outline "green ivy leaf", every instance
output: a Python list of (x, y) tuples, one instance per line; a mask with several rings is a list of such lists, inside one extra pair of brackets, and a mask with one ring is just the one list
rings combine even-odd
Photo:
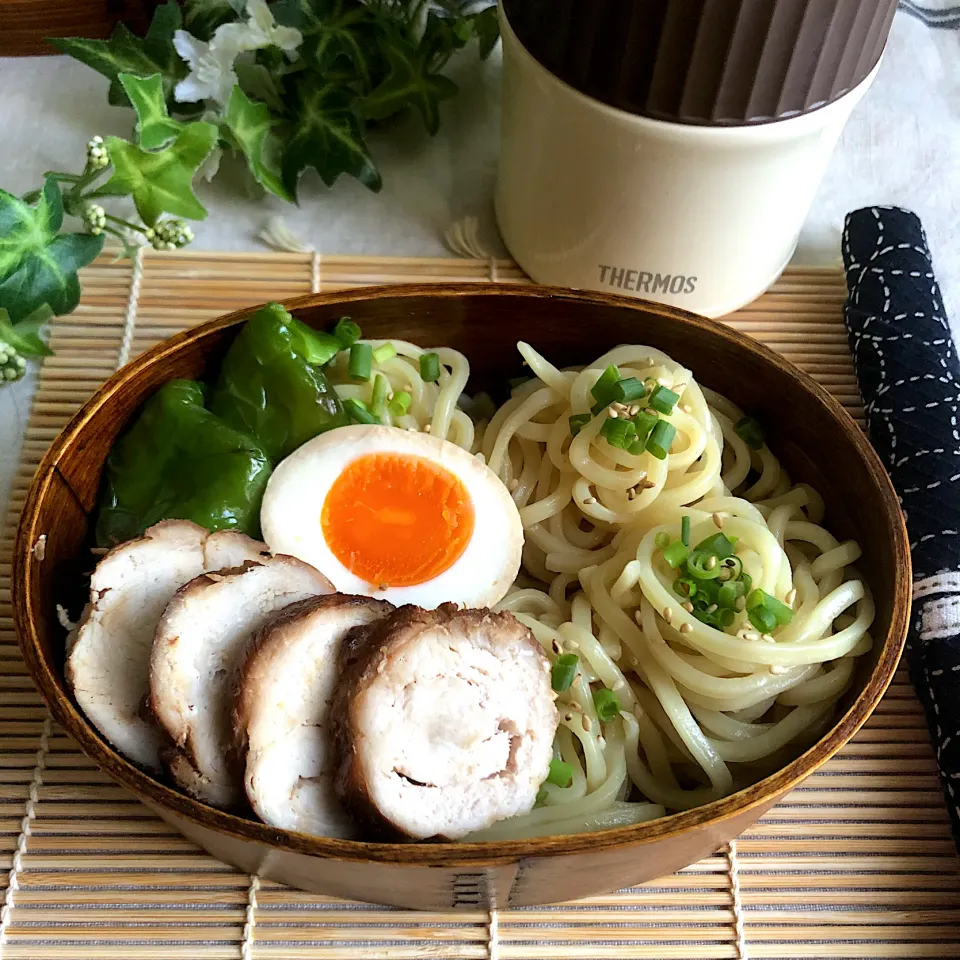
[(479, 42), (479, 51), (481, 58), (486, 59), (494, 49), (500, 37), (500, 27), (497, 8), (494, 4), (469, 16), (473, 31)]
[(105, 185), (89, 196), (132, 195), (138, 213), (145, 224), (152, 227), (163, 212), (196, 220), (205, 219), (207, 212), (194, 195), (192, 188), (193, 177), (217, 142), (217, 129), (213, 124), (195, 121), (185, 126), (169, 146), (158, 152), (149, 152), (119, 137), (107, 137), (106, 144), (114, 170), (113, 176)]
[(429, 133), (433, 136), (438, 131), (440, 122), (439, 102), (455, 95), (458, 89), (455, 83), (442, 75), (431, 72), (429, 65), (431, 51), (423, 46), (417, 48), (397, 36), (385, 36), (381, 44), (389, 65), (389, 72), (385, 80), (359, 102), (359, 110), (364, 117), (374, 120), (385, 120), (412, 105), (418, 110)]
[(144, 148), (150, 150), (162, 147), (175, 138), (184, 125), (168, 115), (163, 91), (162, 78), (158, 73), (147, 77), (139, 77), (122, 72), (118, 77), (137, 114), (136, 132), (139, 145)]
[(288, 191), (295, 196), (298, 177), (307, 166), (315, 168), (327, 186), (332, 186), (341, 174), (350, 174), (374, 192), (381, 190), (382, 181), (365, 142), (362, 122), (352, 107), (354, 93), (348, 88), (334, 83), (320, 84), (305, 80), (298, 83), (290, 113), (296, 118), (282, 157), (281, 170), (283, 182)]
[(267, 105), (250, 100), (238, 85), (233, 89), (224, 119), (226, 125), (236, 145), (245, 155), (249, 169), (258, 182), (268, 191), (289, 202), (294, 202), (295, 196), (284, 184), (277, 172), (266, 164), (265, 151), (269, 154), (271, 129), (276, 122)]
[(200, 40), (209, 41), (217, 27), (236, 18), (243, 10), (245, 5), (243, 0), (185, 0), (184, 7), (184, 18), (186, 27), (191, 34)]
[(41, 337), (42, 328), (52, 316), (52, 311), (48, 304), (43, 304), (16, 325), (12, 323), (7, 310), (0, 307), (0, 341), (8, 344), (24, 357), (37, 356), (50, 356), (53, 352)]
[(79, 301), (80, 289), (77, 271), (95, 258), (103, 247), (105, 237), (74, 233), (58, 234), (63, 220), (63, 201), (58, 185), (49, 177), (35, 206), (0, 189), (0, 302), (14, 324), (24, 320), (46, 303), (57, 316), (71, 312)]
[(182, 24), (180, 9), (175, 0), (169, 0), (156, 8), (151, 24), (144, 38), (139, 38), (121, 23), (116, 28), (108, 40), (76, 38), (58, 38), (49, 41), (56, 49), (79, 60), (110, 79), (109, 102), (114, 105), (129, 105), (129, 100), (119, 79), (120, 72), (141, 76), (161, 74), (165, 99), (170, 102), (175, 85), (187, 75), (187, 66), (178, 56), (173, 46), (173, 34)]

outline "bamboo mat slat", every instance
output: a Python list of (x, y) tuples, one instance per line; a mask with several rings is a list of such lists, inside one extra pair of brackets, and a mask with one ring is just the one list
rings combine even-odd
[[(305, 960), (585, 960), (799, 960), (803, 958), (954, 958), (960, 956), (960, 873), (922, 711), (902, 670), (871, 720), (847, 748), (780, 803), (733, 845), (679, 873), (633, 889), (553, 907), (423, 914), (339, 901), (247, 878), (201, 852), (101, 773), (51, 721), (20, 660), (12, 629), (9, 562), (16, 519), (38, 459), (76, 409), (118, 365), (175, 332), (253, 302), (377, 283), (479, 281), (529, 282), (511, 261), (366, 258), (289, 254), (146, 253), (139, 267), (103, 258), (83, 272), (83, 300), (75, 313), (55, 321), (50, 342), (57, 353), (42, 366), (0, 551), (0, 957), (6, 960)], [(838, 268), (789, 269), (769, 293), (724, 321), (782, 352), (835, 394), (861, 424), (863, 413), (841, 319), (845, 288)]]

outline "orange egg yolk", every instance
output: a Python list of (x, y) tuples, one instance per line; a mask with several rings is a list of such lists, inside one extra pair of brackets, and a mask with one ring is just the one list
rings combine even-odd
[(396, 453), (364, 454), (344, 468), (329, 490), (320, 513), (323, 538), (337, 559), (352, 573), (373, 585), (401, 587), (424, 583), (447, 571), (463, 553), (474, 529), (474, 510), (462, 481), (450, 471), (423, 457)]

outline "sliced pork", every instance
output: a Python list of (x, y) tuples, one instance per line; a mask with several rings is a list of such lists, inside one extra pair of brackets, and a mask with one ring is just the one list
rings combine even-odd
[(338, 673), (337, 662), (342, 639), (354, 628), (367, 626), (395, 609), (391, 603), (360, 596), (334, 594), (302, 601), (283, 610), (257, 634), (242, 675), (233, 718), (240, 750), (245, 756), (245, 790), (251, 805), (260, 818), (272, 826), (316, 835), (347, 838), (356, 836), (355, 824), (333, 793), (333, 779), (335, 772), (329, 726), (329, 710)]
[(79, 623), (68, 639), (68, 658), (64, 670), (78, 703), (90, 721), (113, 746), (130, 759), (152, 770), (160, 769), (161, 736), (143, 709), (149, 693), (149, 662), (155, 629), (168, 602), (179, 588), (205, 571), (258, 559), (267, 547), (237, 532), (211, 533), (190, 521), (172, 520), (155, 524), (140, 537), (117, 546), (100, 560), (91, 578), (90, 599)]
[(150, 664), (151, 710), (173, 746), (161, 754), (173, 778), (197, 798), (226, 809), (243, 802), (242, 770), (234, 747), (231, 724), (234, 693), (254, 635), (277, 611), (306, 598), (334, 592), (331, 583), (314, 568), (291, 557), (278, 556), (230, 570), (200, 576), (179, 589), (165, 609), (157, 627)]
[(409, 606), (351, 636), (341, 649), (342, 674), (331, 709), (341, 761), (336, 787), (347, 808), (383, 833), (422, 839), (435, 836), (456, 839), (505, 818), (530, 810), (549, 768), (558, 719), (550, 685), (550, 665), (530, 631), (509, 613), (459, 609), (446, 603), (433, 612)]

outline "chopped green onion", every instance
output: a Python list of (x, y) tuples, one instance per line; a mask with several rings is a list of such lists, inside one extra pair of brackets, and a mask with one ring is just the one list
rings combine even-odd
[(638, 442), (642, 443), (646, 449), (646, 442), (659, 419), (657, 415), (648, 411), (642, 410), (632, 419), (637, 433)]
[(613, 446), (620, 449), (625, 449), (636, 440), (635, 428), (632, 421), (608, 417), (604, 421), (599, 433)]
[(568, 787), (572, 783), (573, 775), (573, 765), (564, 761), (554, 758), (550, 760), (549, 771), (546, 782), (550, 783), (562, 788)]
[(648, 400), (648, 405), (655, 410), (663, 414), (670, 415), (680, 398), (678, 394), (661, 384), (658, 384), (653, 390)]
[(788, 625), (793, 619), (793, 610), (775, 598), (760, 589), (752, 590), (747, 601), (748, 610), (762, 608), (771, 612), (775, 618), (778, 625)]
[(342, 401), (344, 409), (354, 422), (365, 424), (377, 424), (381, 422), (367, 407), (363, 402), (353, 398), (347, 398)]
[(723, 608), (718, 611), (718, 617), (721, 628), (727, 628), (733, 624), (736, 618), (736, 613), (731, 609), (727, 608)]
[(735, 543), (723, 533), (718, 532), (708, 537), (696, 545), (696, 550), (714, 555), (720, 560), (724, 560), (734, 555)]
[(412, 402), (412, 397), (408, 392), (404, 391), (394, 392), (393, 398), (388, 403), (388, 410), (392, 416), (397, 417), (405, 415), (409, 409)]
[(734, 428), (737, 435), (750, 447), (755, 450), (760, 450), (765, 444), (765, 431), (759, 422), (754, 418), (746, 416), (737, 422)]
[(620, 381), (620, 375), (616, 365), (609, 365), (597, 380), (591, 390), (592, 395), (601, 409), (616, 400), (617, 385)]
[(376, 347), (373, 351), (373, 361), (379, 365), (396, 356), (397, 352), (395, 347), (392, 343), (388, 342)]
[(656, 536), (654, 541), (656, 548), (663, 550), (665, 548), (670, 545), (671, 539), (669, 534), (664, 531), (660, 531)]
[(389, 382), (386, 377), (379, 373), (377, 373), (374, 379), (371, 401), (371, 409), (376, 416), (381, 417), (386, 406), (387, 398), (389, 391)]
[(421, 378), (427, 382), (435, 382), (439, 379), (440, 373), (440, 366), (438, 353), (433, 352), (422, 354), (419, 361)]
[(618, 696), (611, 690), (606, 688), (602, 688), (595, 692), (593, 696), (594, 705), (599, 719), (604, 722), (610, 722), (618, 716), (621, 709), (621, 705)]
[(714, 554), (696, 549), (688, 555), (686, 562), (686, 568), (690, 575), (700, 580), (710, 580), (715, 579), (719, 576), (720, 568), (718, 560)]
[(745, 589), (744, 584), (738, 580), (731, 580), (721, 584), (718, 594), (718, 603), (720, 607), (733, 609), (738, 599), (744, 595)]
[(732, 556), (723, 560), (720, 579), (724, 581), (739, 581), (743, 573), (743, 562), (738, 556)]
[(700, 592), (700, 587), (692, 578), (681, 577), (674, 581), (673, 588), (676, 594), (689, 600)]
[(671, 424), (662, 420), (658, 420), (651, 432), (646, 444), (646, 450), (659, 460), (665, 460), (676, 435), (676, 428)]
[(664, 560), (671, 568), (676, 569), (682, 565), (687, 560), (689, 553), (689, 549), (683, 542), (678, 540), (670, 544), (663, 552)]
[(362, 337), (361, 328), (347, 316), (339, 320), (334, 329), (333, 333), (334, 337), (338, 340), (344, 349), (348, 349), (357, 341)]
[(559, 656), (553, 666), (551, 678), (553, 691), (564, 692), (570, 687), (576, 674), (579, 661), (577, 654), (566, 653)]
[(613, 387), (614, 401), (624, 403), (628, 403), (643, 398), (647, 392), (646, 388), (640, 380), (634, 377), (622, 379)]
[(350, 349), (348, 368), (349, 375), (354, 379), (369, 380), (371, 375), (372, 365), (372, 347), (367, 343), (353, 343)]
[(302, 337), (302, 345), (307, 362), (312, 365), (323, 366), (330, 362), (341, 350), (342, 346), (339, 340), (331, 334), (323, 331), (316, 331), (305, 327), (301, 329)]
[(569, 417), (570, 432), (572, 436), (577, 436), (581, 429), (589, 423), (592, 419), (591, 414), (587, 413), (582, 414), (576, 414)]
[(689, 515), (683, 515), (681, 519), (681, 540), (684, 545), (688, 547), (690, 546), (690, 540), (691, 520)]
[(762, 633), (769, 633), (777, 627), (777, 619), (773, 612), (765, 606), (758, 606), (748, 611), (748, 617), (752, 625)]

